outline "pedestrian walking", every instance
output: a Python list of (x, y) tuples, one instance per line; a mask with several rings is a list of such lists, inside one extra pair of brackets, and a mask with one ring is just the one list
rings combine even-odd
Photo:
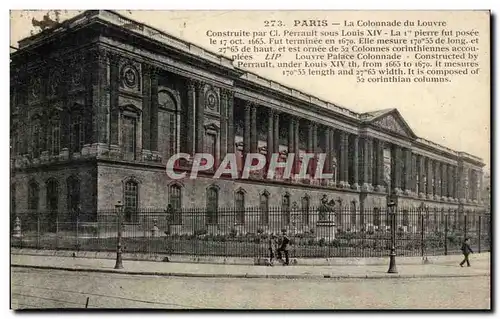
[(282, 260), (282, 252), (284, 253), (285, 257), (285, 261), (283, 265), (289, 265), (289, 256), (290, 244), (290, 240), (288, 236), (287, 237), (286, 229), (283, 229), (279, 247), (277, 251), (278, 255), (278, 259)]
[(474, 253), (473, 252), (470, 246), (470, 239), (466, 237), (462, 245), (461, 250), (464, 256), (464, 260), (459, 264), (462, 268), (465, 262), (466, 264), (467, 262), (467, 267), (470, 267), (469, 256), (470, 253)]
[(269, 252), (269, 265), (272, 266), (273, 266), (273, 260), (277, 251), (278, 247), (277, 236), (273, 233), (272, 232), (269, 238), (269, 248), (268, 246)]

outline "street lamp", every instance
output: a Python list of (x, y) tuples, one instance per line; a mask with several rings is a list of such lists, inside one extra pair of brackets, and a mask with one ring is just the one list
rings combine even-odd
[(395, 237), (396, 213), (394, 209), (396, 205), (395, 201), (391, 198), (388, 204), (387, 205), (387, 209), (389, 210), (389, 214), (391, 218), (391, 243), (390, 262), (388, 272), (389, 273), (397, 273), (396, 263), (395, 256), (396, 258), (395, 247)]
[(121, 244), (122, 236), (122, 224), (121, 220), (122, 216), (122, 212), (123, 204), (119, 200), (115, 206), (117, 215), (117, 253), (116, 258), (115, 269), (123, 269), (122, 258), (122, 242)]

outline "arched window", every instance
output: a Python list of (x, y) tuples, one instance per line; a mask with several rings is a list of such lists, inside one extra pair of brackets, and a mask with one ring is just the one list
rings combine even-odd
[(69, 176), (66, 182), (67, 186), (67, 207), (69, 211), (71, 217), (75, 222), (77, 217), (80, 213), (80, 182), (78, 178), (74, 176)]
[(307, 225), (309, 222), (309, 217), (310, 201), (309, 196), (305, 195), (307, 196), (302, 197), (301, 202), (302, 219), (302, 223)]
[(403, 210), (403, 219), (402, 224), (403, 226), (407, 226), (408, 228), (409, 224), (409, 213), (407, 209)]
[(33, 210), (38, 210), (39, 206), (39, 187), (38, 183), (35, 182), (37, 181), (32, 181), (29, 183), (28, 190), (28, 209)]
[(342, 204), (342, 200), (339, 198), (337, 201), (337, 203), (334, 208), (335, 220), (338, 226), (340, 226), (344, 224), (343, 215), (346, 215), (346, 211), (347, 212), (344, 208)]
[(236, 219), (236, 223), (239, 224), (244, 224), (245, 222), (245, 193), (243, 189), (239, 189), (235, 194), (235, 199)]
[(182, 224), (182, 217), (181, 213), (182, 205), (182, 189), (180, 185), (174, 184), (169, 187), (169, 202), (173, 209), (172, 224), (178, 225)]
[(269, 222), (269, 193), (265, 190), (260, 196), (260, 221), (262, 225), (267, 225)]
[(364, 207), (362, 210), (360, 206), (359, 215), (359, 225), (362, 227), (364, 227), (365, 223), (365, 214)]
[(80, 109), (76, 109), (71, 112), (70, 119), (70, 149), (71, 153), (80, 152), (83, 146), (84, 142), (84, 132), (83, 117)]
[(282, 201), (282, 218), (283, 226), (291, 224), (290, 223), (290, 194), (287, 193), (283, 196)]
[(58, 210), (59, 190), (59, 185), (56, 179), (49, 179), (46, 183), (46, 209), (49, 211), (56, 211)]
[(49, 127), (47, 131), (47, 149), (50, 155), (59, 155), (60, 149), (60, 118), (58, 114), (56, 114), (51, 117), (49, 124)]
[(350, 212), (350, 218), (351, 228), (352, 228), (356, 227), (357, 217), (357, 205), (356, 201), (352, 201), (351, 203)]
[(177, 103), (171, 94), (165, 90), (158, 91), (158, 104), (159, 108), (158, 123), (158, 147), (160, 153), (165, 160), (168, 160), (171, 156), (179, 151), (179, 133), (180, 127), (179, 125), (180, 121)]
[(380, 209), (377, 207), (376, 206), (373, 210), (373, 225), (379, 227), (381, 223), (380, 218)]
[(207, 195), (206, 216), (206, 223), (209, 224), (217, 224), (218, 222), (218, 188), (214, 186), (212, 186), (207, 189)]
[(124, 189), (124, 217), (126, 222), (137, 222), (138, 197), (138, 183), (133, 180), (129, 180), (125, 182)]

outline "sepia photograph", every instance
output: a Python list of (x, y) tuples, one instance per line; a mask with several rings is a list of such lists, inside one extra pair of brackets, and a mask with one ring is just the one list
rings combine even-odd
[(322, 11), (42, 10), (10, 10), (10, 308), (14, 310), (124, 309), (269, 310), (452, 310), (469, 309), (491, 311), (491, 249), (492, 245), (490, 133), (490, 31), (490, 10), (395, 11)]

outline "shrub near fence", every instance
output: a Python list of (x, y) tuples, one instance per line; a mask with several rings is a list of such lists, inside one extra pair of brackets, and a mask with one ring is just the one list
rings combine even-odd
[[(152, 210), (122, 213), (122, 243), (125, 253), (176, 254), (236, 257), (260, 257), (268, 255), (268, 241), (271, 233), (279, 235), (284, 228), (291, 239), (293, 257), (379, 257), (387, 255), (392, 241), (388, 214), (384, 211), (370, 210), (333, 209), (325, 214), (318, 213), (319, 209), (311, 208), (306, 211), (276, 207), (263, 211), (257, 208), (248, 208), (243, 211), (232, 209), (220, 209), (215, 212), (208, 212), (203, 209), (189, 209), (168, 213), (164, 210)], [(396, 226), (395, 239), (397, 256), (417, 256), (458, 254), (464, 236), (470, 237), (474, 251), (488, 251), (490, 247), (490, 224), (489, 213), (469, 213), (459, 215), (453, 212), (431, 212), (412, 209), (397, 209), (396, 214)], [(42, 212), (26, 212), (16, 214), (20, 222), (13, 225), (11, 247), (44, 249), (102, 251), (116, 251), (118, 216), (117, 211), (100, 211), (94, 214), (81, 214), (74, 216)], [(318, 232), (318, 225), (323, 220), (335, 221), (335, 232), (325, 237), (323, 233)]]

